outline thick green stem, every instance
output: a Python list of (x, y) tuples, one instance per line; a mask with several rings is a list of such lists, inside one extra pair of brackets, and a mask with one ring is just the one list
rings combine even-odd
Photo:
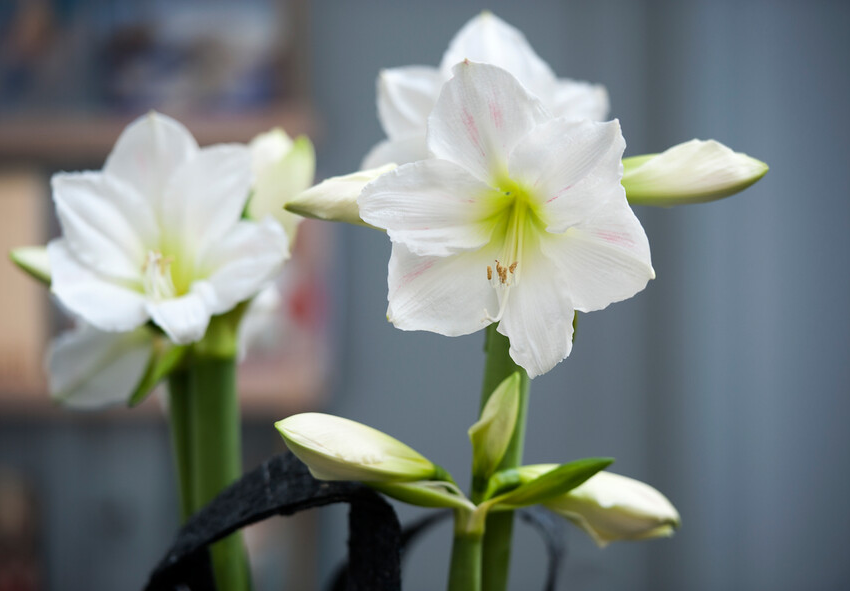
[(175, 466), (177, 475), (181, 522), (185, 522), (193, 512), (194, 491), (192, 485), (192, 479), (193, 475), (191, 461), (192, 424), (190, 420), (189, 407), (191, 392), (188, 372), (184, 370), (176, 370), (168, 378), (169, 404), (169, 421)]
[[(507, 450), (497, 470), (516, 467), (521, 464), (524, 443), (530, 379), (524, 369), (515, 364), (509, 355), (509, 339), (497, 332), (495, 323), (487, 328), (485, 346), (486, 360), (481, 399), (481, 410), (497, 386), (511, 374), (518, 371), (521, 377), (520, 394), (520, 405), (515, 429)], [(505, 591), (507, 587), (513, 524), (513, 512), (498, 512), (487, 517), (483, 544), (482, 567), (482, 591)]]
[(480, 535), (456, 532), (453, 542), (452, 554), (449, 578), (448, 591), (481, 591), (481, 583), (482, 539)]
[[(226, 487), (241, 476), (241, 446), (240, 415), (236, 387), (236, 364), (234, 355), (220, 356), (199, 354), (193, 357), (189, 366), (191, 389), (190, 403), (193, 495), (193, 508), (197, 511), (208, 503)], [(236, 533), (210, 546), (217, 587), (221, 591), (241, 591), (250, 589), (250, 581), (246, 554), (240, 532)]]

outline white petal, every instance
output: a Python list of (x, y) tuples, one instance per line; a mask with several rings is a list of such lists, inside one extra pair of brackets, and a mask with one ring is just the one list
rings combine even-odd
[(629, 298), (645, 288), (647, 282), (655, 277), (651, 262), (648, 240), (640, 223), (627, 205), (611, 203), (597, 209), (591, 217), (563, 234), (548, 234), (540, 238), (542, 251), (556, 264), (558, 281), (566, 285), (569, 297), (577, 310), (584, 312), (602, 309), (611, 303)]
[(543, 99), (545, 103), (556, 117), (564, 117), (571, 120), (589, 119), (595, 121), (601, 121), (606, 119), (610, 106), (607, 89), (602, 85), (567, 79), (559, 79), (550, 100)]
[[(285, 204), (312, 185), (315, 171), (315, 152), (312, 144), (306, 136), (299, 136), (294, 143), (290, 141), (290, 147), (279, 159), (268, 162), (262, 167), (257, 164), (257, 150), (252, 150), (255, 173), (255, 180), (252, 194), (247, 207), (247, 217), (256, 220), (261, 220), (270, 214), (283, 228), (291, 246), (294, 242), (298, 226), (303, 218), (284, 209)], [(263, 159), (269, 156), (265, 153)]]
[(137, 328), (148, 320), (149, 316), (145, 309), (145, 299), (143, 295), (119, 283), (115, 283), (91, 270), (75, 258), (64, 239), (57, 239), (48, 244), (48, 253), (51, 272), (51, 290), (68, 309), (99, 329), (107, 331), (127, 331)]
[(64, 333), (51, 343), (47, 358), (51, 396), (62, 404), (79, 409), (92, 409), (114, 404), (127, 403), (144, 373), (152, 352), (153, 336), (148, 328), (142, 327), (131, 332), (114, 333), (101, 331), (83, 323), (78, 328)]
[(255, 177), (268, 167), (278, 162), (282, 159), (289, 153), (293, 146), (293, 141), (283, 129), (279, 128), (275, 128), (267, 132), (262, 133), (254, 137), (249, 144), (249, 148), (251, 152), (252, 171)]
[(286, 209), (304, 216), (329, 221), (336, 221), (372, 227), (361, 219), (357, 199), (365, 186), (384, 174), (395, 168), (395, 164), (390, 163), (381, 167), (359, 171), (346, 175), (328, 178), (292, 199), (286, 205)]
[(471, 20), (455, 35), (442, 59), (440, 67), (445, 76), (449, 75), (452, 67), (465, 60), (490, 64), (500, 67), (512, 74), (531, 92), (541, 98), (550, 94), (555, 82), (555, 75), (547, 64), (534, 51), (522, 33), (491, 13), (486, 11)]
[(205, 248), (220, 239), (240, 218), (248, 196), (252, 178), (250, 167), (250, 153), (247, 147), (235, 144), (206, 147), (177, 170), (166, 188), (165, 197), (162, 209), (162, 221), (166, 241), (179, 254), (201, 254)]
[(208, 301), (211, 313), (217, 315), (232, 309), (235, 305), (256, 295), (278, 272), (282, 263), (289, 257), (288, 244), (285, 234), (279, 225), (270, 217), (261, 222), (241, 221), (225, 236), (209, 250), (202, 264), (208, 283), (212, 288), (212, 296)]
[(120, 180), (137, 190), (157, 211), (167, 182), (172, 174), (198, 151), (198, 146), (191, 134), (183, 125), (171, 118), (156, 112), (151, 112), (132, 123), (123, 131), (106, 161), (103, 172)]
[(362, 169), (373, 169), (392, 164), (402, 164), (430, 158), (424, 129), (421, 133), (400, 139), (385, 140), (375, 145), (364, 158), (361, 164)]
[(378, 227), (385, 228), (393, 241), (403, 243), (412, 252), (422, 255), (444, 256), (466, 250), (477, 249), (489, 242), (496, 224), (494, 214), (504, 207), (508, 198), (475, 178), (459, 166), (448, 161), (432, 159), (404, 165), (389, 172), (365, 186), (358, 199), (360, 215), (364, 221)]
[(149, 246), (158, 243), (159, 233), (154, 211), (147, 200), (132, 187), (98, 171), (77, 173), (60, 173), (53, 176), (51, 181), (54, 201), (64, 237), (77, 258), (92, 269), (102, 274), (121, 279), (138, 280), (141, 275), (141, 268)]
[(602, 123), (588, 121), (572, 122), (559, 118), (540, 126), (522, 140), (510, 156), (510, 176), (530, 192), (549, 231), (560, 232), (581, 221), (599, 207), (610, 201), (618, 201), (625, 205), (625, 193), (619, 181), (622, 173), (621, 157), (626, 144), (617, 121)]
[(147, 302), (147, 310), (153, 320), (168, 336), (175, 343), (181, 345), (189, 344), (198, 341), (204, 336), (211, 317), (210, 307), (207, 302), (210, 298), (211, 287), (205, 282), (195, 282), (190, 293), (176, 298)]
[(406, 138), (415, 135), (424, 135), (428, 116), (433, 108), (439, 94), (443, 79), (441, 75), (435, 68), (422, 66), (409, 66), (382, 70), (377, 80), (377, 98), (379, 119), (387, 136), (392, 139)]
[(463, 61), (454, 68), (454, 78), (445, 84), (428, 122), (428, 146), (435, 157), (451, 161), (464, 167), (481, 180), (497, 186), (507, 172), (508, 156), (519, 141), (535, 127), (551, 118), (538, 99), (529, 94), (508, 72), (494, 66)]
[(473, 333), (489, 324), (486, 316), (499, 308), (495, 291), (487, 279), (487, 265), (492, 265), (496, 254), (495, 249), (489, 247), (449, 257), (421, 257), (413, 254), (401, 244), (394, 244), (389, 265), (388, 281), (389, 289), (387, 318), (398, 328), (404, 330), (425, 330), (449, 336), (456, 336)]
[[(539, 253), (526, 253), (520, 263), (518, 283), (505, 291), (503, 296), (508, 298), (504, 315), (497, 330), (510, 339), (510, 356), (519, 365), (525, 369), (532, 378), (547, 372), (570, 354), (572, 343), (574, 310), (567, 286), (557, 275), (555, 267)], [(533, 244), (526, 243), (526, 250), (534, 249)]]
[(715, 140), (701, 141), (695, 139), (672, 147), (664, 152), (653, 157), (638, 157), (639, 164), (627, 167), (622, 180), (631, 203), (645, 205), (659, 205), (666, 206), (710, 201), (731, 195), (749, 186), (761, 178), (768, 170), (767, 165), (742, 153), (737, 153)]

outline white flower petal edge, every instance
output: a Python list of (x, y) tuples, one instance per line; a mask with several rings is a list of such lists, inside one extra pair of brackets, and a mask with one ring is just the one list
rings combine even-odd
[(245, 146), (221, 145), (200, 149), (182, 125), (158, 113), (151, 113), (131, 124), (119, 139), (102, 172), (57, 175), (54, 180), (54, 196), (65, 238), (50, 243), (48, 253), (52, 276), (51, 289), (67, 308), (101, 330), (127, 332), (152, 319), (177, 343), (184, 344), (201, 339), (212, 315), (222, 313), (261, 290), (289, 254), (281, 230), (241, 219), (252, 178), (250, 153)]
[(361, 215), (367, 223), (386, 229), (394, 244), (388, 276), (388, 319), (404, 330), (428, 330), (450, 336), (467, 334), (496, 321), (511, 343), (510, 356), (533, 377), (546, 372), (570, 353), (574, 310), (594, 311), (638, 293), (653, 276), (647, 237), (628, 205), (620, 180), (622, 172), (621, 156), (625, 145), (618, 123), (574, 122), (552, 117), (510, 74), (496, 67), (466, 61), (455, 67), (455, 77), (446, 84), (430, 119), (428, 133), (431, 150), (439, 159), (405, 165), (367, 185), (358, 199)]
[(378, 79), (378, 109), (379, 119), (388, 139), (374, 147), (366, 156), (360, 168), (374, 168), (390, 162), (402, 164), (426, 158), (425, 122), (437, 100), (440, 85), (451, 77), (453, 66), (466, 59), (498, 66), (513, 74), (527, 90), (538, 97), (553, 114), (573, 120), (585, 119), (602, 120), (606, 118), (609, 108), (608, 94), (603, 86), (567, 79), (557, 79), (549, 66), (537, 55), (521, 32), (486, 10), (472, 19), (461, 28), (451, 41), (438, 69), (419, 66), (383, 70)]
[(53, 340), (49, 348), (46, 363), (48, 371), (50, 393), (54, 400), (74, 409), (89, 410), (111, 405), (126, 404), (144, 373), (152, 352), (153, 336), (150, 330), (144, 327), (129, 332), (111, 333), (100, 331), (90, 325), (82, 324), (76, 328), (66, 332)]

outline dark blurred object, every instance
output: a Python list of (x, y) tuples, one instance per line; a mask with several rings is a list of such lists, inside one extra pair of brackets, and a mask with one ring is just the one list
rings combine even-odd
[(31, 489), (19, 474), (0, 467), (0, 591), (34, 591), (41, 588), (37, 517), (37, 506)]

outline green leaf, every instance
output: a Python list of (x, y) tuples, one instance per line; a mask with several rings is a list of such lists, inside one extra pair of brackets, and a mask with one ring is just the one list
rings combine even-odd
[(9, 256), (12, 262), (22, 270), (37, 280), (49, 286), (51, 281), (51, 277), (48, 256), (46, 247), (40, 246), (34, 247), (19, 247), (10, 251)]
[(614, 462), (613, 458), (587, 458), (561, 465), (535, 479), (491, 500), (492, 502), (505, 507), (520, 507), (538, 504), (565, 493), (580, 485), (592, 476)]
[(368, 486), (386, 495), (398, 500), (412, 505), (433, 508), (445, 508), (474, 510), (474, 506), (470, 502), (455, 485), (449, 482), (437, 481), (417, 481), (404, 483), (388, 483), (366, 482)]
[(480, 418), (468, 431), (473, 451), (473, 476), (486, 481), (499, 465), (507, 449), (514, 431), (519, 410), (521, 378), (519, 372), (514, 372), (499, 384), (490, 397), (482, 410)]
[(139, 383), (130, 398), (128, 404), (131, 408), (142, 402), (161, 380), (165, 379), (181, 362), (189, 349), (189, 347), (176, 345), (165, 339), (156, 339), (148, 365)]

